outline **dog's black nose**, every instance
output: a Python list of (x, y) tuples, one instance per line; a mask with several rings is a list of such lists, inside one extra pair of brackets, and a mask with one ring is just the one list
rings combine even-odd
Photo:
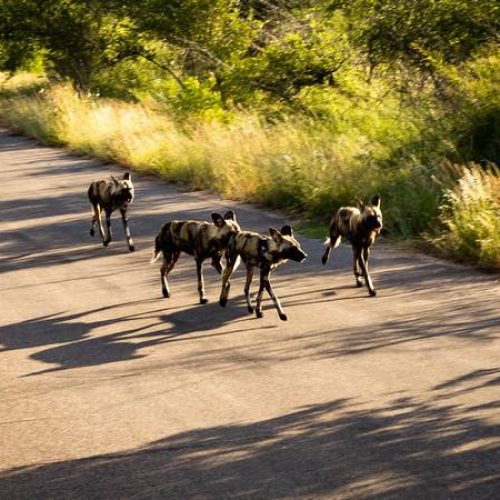
[(301, 250), (297, 250), (295, 253), (294, 258), (297, 262), (301, 262), (305, 260), (307, 258), (307, 254)]

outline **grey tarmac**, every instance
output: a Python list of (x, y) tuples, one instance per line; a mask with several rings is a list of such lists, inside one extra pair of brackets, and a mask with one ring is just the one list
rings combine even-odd
[(115, 238), (107, 249), (88, 235), (91, 211), (85, 194), (91, 180), (124, 172), (118, 166), (106, 165), (0, 131), (0, 499), (91, 498), (498, 498), (500, 487), (500, 278), (378, 242), (372, 251), (371, 274), (379, 295), (373, 299), (353, 282), (350, 246), (341, 244), (326, 267), (321, 266), (322, 242), (297, 236), (309, 257), (303, 264), (288, 262), (273, 274), (273, 285), (290, 319), (281, 322), (267, 296), (262, 320), (247, 313), (243, 294), (244, 266), (234, 273), (231, 298), (226, 308), (219, 307), (220, 276), (207, 264), (205, 275), (208, 304), (199, 305), (193, 258), (183, 255), (171, 275), (172, 297), (162, 300), (159, 284), (159, 265), (149, 265), (155, 235), (166, 220), (209, 219), (211, 213), (234, 209), (242, 228), (261, 232), (290, 222), (286, 217), (204, 193), (185, 192), (149, 176), (134, 173), (135, 199), (128, 212), (137, 252), (128, 253), (118, 216), (113, 219)]

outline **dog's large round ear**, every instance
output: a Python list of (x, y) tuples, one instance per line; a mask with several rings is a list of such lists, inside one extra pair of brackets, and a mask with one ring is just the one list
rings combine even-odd
[(224, 215), (224, 219), (229, 220), (235, 221), (236, 220), (236, 216), (234, 212), (235, 211), (229, 210)]
[(282, 235), (293, 236), (293, 231), (291, 226), (289, 225), (284, 225), (281, 229), (280, 231)]
[(225, 223), (225, 222), (223, 218), (220, 214), (216, 213), (212, 213), (211, 216), (212, 219), (214, 223), (217, 227), (222, 227)]
[(281, 234), (280, 231), (272, 227), (269, 227), (269, 232), (273, 240), (277, 241), (275, 242), (280, 242), (281, 238)]
[(380, 208), (380, 195), (378, 194), (376, 194), (372, 199), (370, 203), (375, 207)]
[(124, 180), (129, 180), (130, 182), (131, 178), (131, 174), (130, 172), (126, 172), (123, 177)]
[(371, 205), (377, 208), (380, 208), (381, 202), (381, 198), (379, 194), (373, 196), (370, 203), (371, 203)]

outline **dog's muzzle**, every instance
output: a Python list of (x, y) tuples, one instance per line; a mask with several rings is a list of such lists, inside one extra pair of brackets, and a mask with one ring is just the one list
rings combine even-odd
[(305, 260), (307, 258), (307, 254), (301, 250), (299, 249), (291, 249), (286, 256), (289, 259), (297, 262), (301, 262)]

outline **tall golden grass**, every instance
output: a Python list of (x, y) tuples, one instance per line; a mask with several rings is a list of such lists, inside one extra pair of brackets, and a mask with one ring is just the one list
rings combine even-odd
[[(243, 112), (233, 113), (230, 121), (179, 118), (158, 108), (157, 103), (135, 103), (93, 98), (81, 99), (66, 85), (36, 87), (36, 91), (21, 91), (26, 85), (33, 90), (27, 76), (26, 80), (2, 82), (0, 96), (0, 119), (10, 127), (46, 142), (65, 146), (72, 150), (128, 165), (139, 171), (152, 172), (166, 180), (183, 184), (191, 189), (209, 189), (231, 199), (250, 201), (291, 210), (305, 218), (327, 221), (335, 209), (344, 204), (352, 204), (355, 198), (369, 198), (376, 192), (382, 194), (385, 224), (390, 234), (411, 236), (440, 227), (442, 234), (429, 240), (444, 255), (480, 263), (484, 267), (500, 268), (499, 184), (497, 171), (483, 172), (479, 166), (469, 166), (458, 172), (442, 160), (427, 166), (412, 157), (399, 161), (394, 152), (418, 135), (418, 127), (412, 119), (400, 114), (394, 118), (390, 114), (391, 102), (386, 103), (385, 108), (357, 110), (343, 124), (341, 120), (314, 120), (310, 118), (285, 117), (273, 123), (263, 121), (257, 113)], [(452, 184), (461, 175), (458, 185)]]
[(110, 100), (79, 99), (68, 86), (57, 86), (36, 95), (25, 95), (0, 99), (0, 111), (2, 119), (11, 126), (42, 140), (63, 144), (73, 150), (129, 165), (138, 170), (153, 171), (165, 179), (186, 184), (195, 189), (211, 189), (224, 196), (298, 208), (313, 207), (334, 192), (344, 200), (369, 193), (379, 173), (369, 170), (360, 158), (368, 156), (380, 145), (366, 137), (345, 133), (336, 133), (326, 124), (308, 119), (282, 121), (273, 125), (267, 124), (254, 114), (241, 112), (231, 122), (187, 120), (180, 122), (146, 104), (133, 104)]
[(444, 227), (443, 233), (437, 238), (433, 239), (435, 246), (445, 255), (461, 261), (475, 262), (486, 268), (500, 269), (500, 178), (498, 169), (492, 166), (486, 170), (474, 165), (462, 167), (461, 177), (453, 188), (446, 191), (444, 201), (441, 210), (440, 219)]

